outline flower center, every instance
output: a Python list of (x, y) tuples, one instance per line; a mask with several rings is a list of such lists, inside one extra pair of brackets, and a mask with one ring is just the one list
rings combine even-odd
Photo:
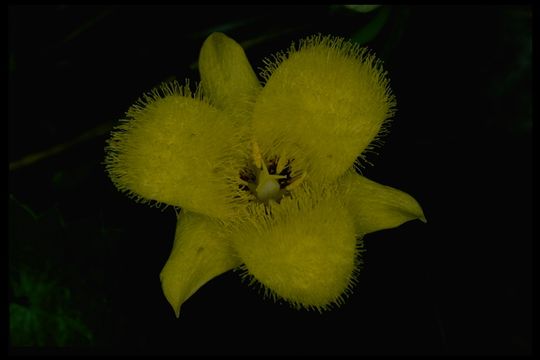
[(267, 162), (262, 156), (258, 144), (253, 141), (252, 146), (253, 165), (249, 166), (241, 171), (240, 175), (241, 183), (241, 190), (250, 191), (257, 201), (266, 203), (271, 200), (279, 203), (282, 197), (290, 194), (291, 190), (299, 185), (304, 180), (305, 172), (292, 178), (291, 173), (291, 166), (292, 160), (287, 159), (283, 156), (277, 157)]
[(257, 198), (261, 201), (267, 201), (271, 199), (277, 201), (281, 198), (281, 187), (278, 181), (280, 179), (287, 178), (283, 175), (270, 174), (266, 166), (263, 161), (262, 165), (262, 169), (259, 169), (259, 173), (257, 177), (257, 180), (255, 188), (255, 194)]

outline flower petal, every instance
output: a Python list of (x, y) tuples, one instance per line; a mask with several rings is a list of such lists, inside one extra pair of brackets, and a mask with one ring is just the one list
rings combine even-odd
[(224, 34), (218, 32), (212, 34), (207, 38), (202, 47), (199, 58), (199, 66), (203, 91), (213, 105), (220, 109), (229, 110), (236, 114), (240, 113), (246, 115), (250, 114), (247, 110), (251, 105), (261, 86), (241, 46), (235, 41)]
[(266, 293), (276, 298), (283, 298), (295, 307), (322, 310), (342, 302), (342, 297), (349, 289), (354, 280), (357, 261), (357, 242), (351, 217), (334, 192), (322, 193), (308, 190), (304, 187), (295, 193), (295, 198), (282, 198), (281, 203), (259, 204), (252, 204), (249, 209), (251, 213), (251, 222), (239, 227), (231, 236), (236, 250), (244, 263), (248, 276), (252, 276), (266, 288)]
[(238, 191), (239, 183), (238, 174), (245, 161), (248, 151), (241, 148), (241, 132), (224, 113), (216, 109), (200, 98), (198, 93), (192, 96), (187, 88), (183, 88), (176, 83), (162, 85), (160, 91), (155, 90), (129, 109), (127, 114), (128, 120), (116, 128), (108, 142), (107, 154), (105, 162), (111, 179), (120, 190), (125, 191), (142, 201), (154, 200), (216, 217), (227, 217), (235, 214), (235, 205), (242, 200), (242, 192)]
[[(395, 101), (389, 87), (389, 81), (378, 60), (365, 49), (339, 38), (314, 36), (301, 41), (299, 50), (291, 49), (288, 54), (278, 54), (276, 63), (267, 60), (267, 67), (263, 75), (267, 80), (254, 108), (253, 123), (255, 138), (264, 154), (268, 153), (277, 147), (287, 154), (305, 153), (305, 169), (315, 182), (334, 180), (350, 168), (356, 159), (378, 135), (386, 120), (393, 116)], [(270, 158), (279, 154), (269, 154)]]
[(426, 223), (426, 219), (421, 207), (415, 199), (406, 193), (397, 189), (377, 183), (355, 173), (352, 172), (341, 179), (342, 193), (351, 214), (354, 220), (356, 231), (362, 235), (380, 230), (394, 228), (408, 221), (418, 219)]
[(174, 243), (172, 252), (160, 275), (164, 295), (173, 308), (178, 318), (181, 305), (202, 286), (215, 277), (240, 265), (240, 260), (230, 246), (229, 242), (223, 234), (220, 224), (216, 221), (204, 216), (190, 212), (182, 211), (178, 219)]

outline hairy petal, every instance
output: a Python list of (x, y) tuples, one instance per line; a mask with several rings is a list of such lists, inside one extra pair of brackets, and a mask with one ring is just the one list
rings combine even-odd
[(301, 42), (298, 50), (292, 47), (287, 54), (278, 54), (273, 62), (266, 60), (267, 67), (263, 74), (267, 81), (256, 103), (253, 116), (253, 125), (255, 138), (264, 153), (272, 151), (295, 154), (304, 153), (303, 166), (313, 181), (333, 181), (351, 167), (357, 158), (379, 134), (383, 125), (394, 113), (395, 100), (389, 88), (389, 82), (380, 62), (365, 49), (344, 41), (340, 38), (313, 36)]
[(263, 285), (267, 293), (275, 299), (282, 298), (297, 308), (303, 307), (310, 309), (324, 310), (343, 301), (342, 297), (348, 290), (354, 280), (357, 258), (357, 242), (352, 221), (348, 213), (333, 191), (324, 193), (303, 188), (296, 192), (294, 198), (284, 197), (280, 204), (272, 203), (266, 206), (262, 204), (252, 204), (249, 209), (251, 213), (251, 221), (241, 225), (231, 235), (236, 250), (244, 263), (247, 276), (251, 276)]
[(238, 175), (248, 151), (242, 147), (241, 133), (225, 114), (202, 100), (197, 93), (193, 98), (187, 88), (182, 88), (176, 83), (162, 85), (160, 91), (155, 90), (129, 109), (126, 121), (114, 130), (108, 142), (106, 161), (107, 169), (112, 180), (117, 187), (144, 202), (151, 200), (185, 208), (189, 210), (221, 218), (234, 215), (237, 204), (242, 202), (242, 195), (238, 190)]
[(212, 34), (207, 38), (202, 47), (199, 58), (199, 66), (201, 77), (203, 92), (213, 105), (220, 109), (236, 115), (235, 118), (241, 117), (244, 122), (248, 122), (251, 107), (253, 102), (261, 87), (256, 75), (251, 66), (241, 46), (235, 41), (222, 33), (217, 32)]
[(417, 219), (426, 222), (423, 210), (415, 199), (406, 193), (397, 189), (374, 182), (352, 171), (339, 180), (342, 191), (340, 191), (354, 220), (356, 231), (362, 235), (380, 230), (394, 228), (408, 221)]
[(163, 292), (168, 301), (171, 305), (178, 318), (181, 305), (201, 287), (215, 277), (240, 265), (240, 260), (231, 247), (218, 222), (206, 216), (183, 211), (178, 219), (173, 249), (160, 275)]

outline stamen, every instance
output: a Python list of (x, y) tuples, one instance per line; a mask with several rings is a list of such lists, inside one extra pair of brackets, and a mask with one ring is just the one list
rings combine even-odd
[(255, 167), (260, 170), (262, 169), (262, 166), (264, 162), (261, 154), (260, 149), (256, 141), (254, 140), (252, 140), (252, 154), (254, 162)]
[(280, 174), (283, 171), (287, 164), (287, 160), (285, 157), (285, 153), (284, 155), (283, 151), (279, 157), (278, 162), (276, 168), (276, 174)]
[(306, 176), (306, 172), (303, 172), (301, 175), (292, 180), (292, 182), (285, 187), (286, 188), (284, 189), (289, 191), (298, 187), (304, 180)]
[(243, 169), (240, 173), (240, 185), (242, 190), (249, 191), (260, 201), (265, 203), (271, 201), (280, 202), (282, 197), (289, 195), (291, 190), (297, 187), (304, 181), (305, 173), (293, 178), (291, 176), (290, 160), (283, 153), (278, 157), (274, 158), (267, 163), (263, 157), (258, 143), (254, 140), (251, 141), (253, 164), (256, 168), (250, 167)]
[(248, 186), (250, 183), (249, 182), (244, 180), (245, 179), (240, 178), (239, 181), (240, 184), (243, 185)]

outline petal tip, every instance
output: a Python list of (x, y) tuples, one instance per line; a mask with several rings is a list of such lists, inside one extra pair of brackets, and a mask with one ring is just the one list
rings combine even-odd
[(261, 87), (256, 75), (251, 66), (241, 45), (225, 34), (220, 32), (215, 32), (210, 34), (204, 42), (199, 55), (199, 69), (201, 77), (201, 85), (204, 96), (210, 103), (221, 110), (226, 109), (235, 114), (235, 119), (242, 118), (245, 122), (250, 117), (252, 104)]
[(173, 307), (174, 312), (175, 314), (175, 316), (178, 320), (180, 312), (180, 307), (182, 306), (176, 306), (178, 307)]
[(223, 50), (223, 46), (231, 45), (237, 43), (225, 34), (221, 32), (213, 32), (205, 40), (201, 49), (202, 53), (210, 51), (215, 52), (214, 54), (219, 54)]
[(407, 198), (409, 196), (411, 203), (415, 204), (411, 207), (415, 210), (412, 212), (414, 217), (410, 220), (417, 219), (423, 222), (423, 223), (427, 223), (427, 219), (426, 218), (423, 210), (418, 201), (411, 196), (407, 194)]
[(410, 203), (410, 212), (411, 216), (410, 220), (414, 220), (417, 219), (423, 222), (423, 223), (427, 223), (427, 219), (426, 218), (423, 210), (418, 201), (411, 196), (405, 193), (404, 193), (407, 198), (409, 199)]
[(229, 37), (222, 32), (213, 32), (207, 37), (207, 41), (208, 39), (213, 40), (221, 39)]
[(346, 200), (350, 210), (354, 217), (357, 230), (360, 233), (367, 234), (376, 231), (398, 227), (406, 222), (418, 219), (424, 223), (428, 223), (423, 210), (418, 201), (408, 194), (400, 190), (385, 185), (379, 184), (362, 176), (356, 174), (352, 174), (345, 177), (346, 195)]
[(175, 314), (176, 318), (179, 318), (180, 308), (185, 299), (183, 299), (177, 291), (173, 291), (177, 288), (172, 287), (164, 276), (162, 271), (162, 274), (160, 274), (160, 278), (163, 292), (167, 301), (172, 308)]

